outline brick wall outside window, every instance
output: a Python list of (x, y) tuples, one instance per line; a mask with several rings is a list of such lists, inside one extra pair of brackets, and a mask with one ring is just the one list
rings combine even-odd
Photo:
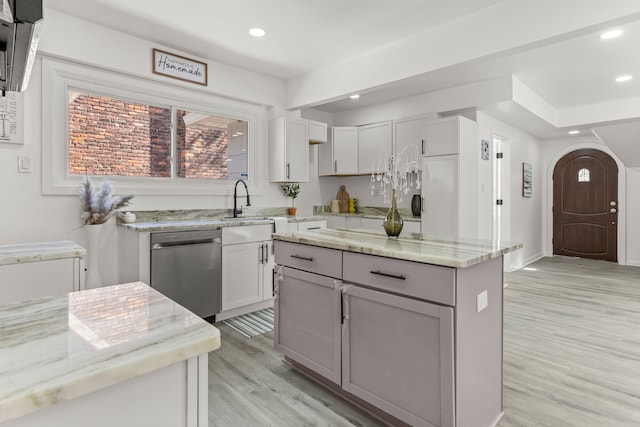
[[(171, 109), (140, 104), (94, 95), (70, 92), (69, 113), (69, 174), (82, 174), (116, 176), (171, 177), (170, 159), (171, 155)], [(186, 126), (182, 119), (187, 112), (178, 111), (178, 126), (176, 134), (177, 154), (178, 163), (176, 169), (178, 177), (191, 178), (226, 179), (227, 175), (227, 134), (226, 129), (199, 125), (196, 123)]]

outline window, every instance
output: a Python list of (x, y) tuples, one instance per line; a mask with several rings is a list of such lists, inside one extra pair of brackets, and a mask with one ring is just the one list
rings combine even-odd
[[(69, 174), (81, 174), (130, 177), (170, 177), (226, 180), (247, 177), (247, 122), (240, 120), (146, 104), (70, 89), (68, 93), (69, 104), (68, 121), (69, 146), (68, 153)], [(176, 123), (176, 136), (172, 138), (172, 122)], [(175, 159), (175, 172), (172, 174), (172, 159)]]
[(264, 162), (255, 161), (266, 149), (256, 141), (266, 125), (266, 107), (222, 97), (197, 89), (179, 87), (49, 58), (43, 58), (42, 129), (47, 138), (43, 138), (43, 194), (76, 194), (83, 175), (104, 176), (115, 182), (120, 192), (141, 195), (217, 195), (227, 197), (236, 179), (245, 179), (256, 188), (263, 184), (251, 178), (264, 175)]
[(590, 182), (590, 173), (589, 169), (583, 168), (578, 171), (578, 182)]
[(190, 112), (183, 110), (177, 110), (177, 176), (183, 178), (230, 179), (234, 180), (247, 177), (247, 122), (243, 121), (210, 115)]
[(69, 174), (120, 176), (171, 177), (170, 163), (171, 155), (171, 109), (162, 107), (131, 102), (106, 96), (95, 95), (74, 90), (69, 90), (68, 95), (69, 102), (68, 125), (69, 145), (68, 152)]

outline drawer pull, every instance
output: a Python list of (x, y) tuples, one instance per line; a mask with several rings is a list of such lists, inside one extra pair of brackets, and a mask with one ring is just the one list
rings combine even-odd
[(306, 229), (308, 230), (314, 230), (321, 229), (321, 227), (319, 226), (317, 227), (310, 227)]
[(382, 272), (378, 271), (370, 271), (371, 274), (383, 276), (401, 280), (406, 280), (405, 276), (400, 275), (396, 275)]
[(294, 258), (306, 261), (313, 261), (313, 258), (310, 257), (306, 257), (297, 255), (290, 255), (292, 259), (293, 258)]

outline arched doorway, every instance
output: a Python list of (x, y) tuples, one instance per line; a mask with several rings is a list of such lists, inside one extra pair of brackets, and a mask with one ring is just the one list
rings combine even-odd
[(553, 175), (553, 254), (612, 261), (617, 262), (618, 196), (618, 168), (614, 159), (604, 152), (594, 149), (579, 149), (571, 152), (562, 157), (555, 165)]

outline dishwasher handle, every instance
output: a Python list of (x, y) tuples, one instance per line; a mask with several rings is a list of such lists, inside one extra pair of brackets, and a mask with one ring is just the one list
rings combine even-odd
[(194, 245), (207, 244), (221, 244), (221, 238), (207, 238), (203, 239), (197, 239), (176, 241), (172, 241), (158, 242), (153, 244), (151, 248), (153, 250), (175, 247), (180, 246)]

